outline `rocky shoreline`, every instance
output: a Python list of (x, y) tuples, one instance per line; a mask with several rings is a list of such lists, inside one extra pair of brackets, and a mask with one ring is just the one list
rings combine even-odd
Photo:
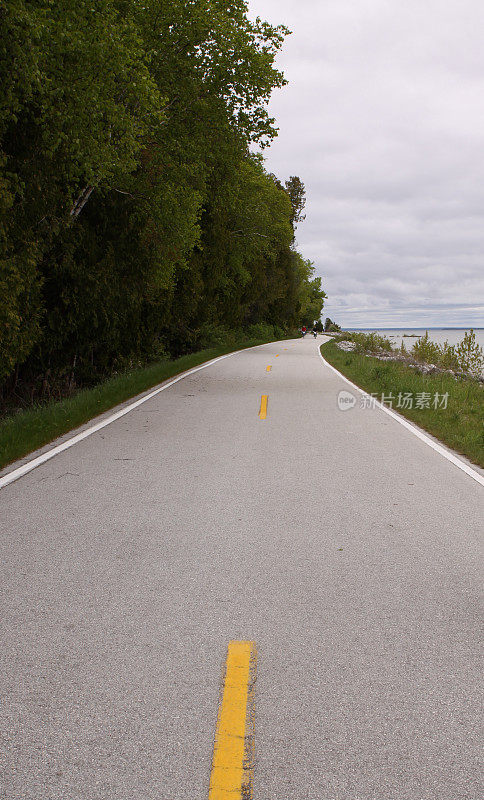
[[(484, 376), (477, 377), (469, 373), (450, 369), (443, 369), (433, 364), (429, 364), (418, 362), (408, 354), (397, 351), (388, 352), (383, 350), (378, 351), (364, 352), (364, 356), (375, 358), (381, 361), (399, 362), (411, 368), (424, 375), (441, 374), (447, 374), (452, 376), (457, 380), (471, 380), (484, 385)], [(336, 346), (345, 352), (354, 352), (357, 348), (357, 343), (352, 341), (344, 339), (336, 342)]]

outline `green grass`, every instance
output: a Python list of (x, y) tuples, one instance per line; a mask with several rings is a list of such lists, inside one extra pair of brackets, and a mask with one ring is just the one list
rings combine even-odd
[(141, 368), (117, 375), (92, 388), (82, 390), (68, 399), (35, 406), (30, 409), (20, 411), (4, 418), (0, 422), (0, 468), (30, 453), (69, 431), (85, 423), (98, 415), (170, 378), (216, 357), (239, 349), (243, 349), (265, 343), (271, 340), (247, 339), (235, 344), (223, 344), (172, 360), (163, 361)]
[(436, 392), (449, 395), (447, 409), (440, 408), (406, 409), (397, 408), (394, 400), (393, 409), (429, 432), (452, 449), (466, 456), (479, 466), (484, 467), (484, 388), (476, 381), (456, 381), (451, 375), (421, 375), (407, 366), (396, 362), (384, 362), (358, 353), (346, 353), (338, 348), (333, 340), (321, 346), (322, 355), (325, 359), (353, 382), (369, 393), (376, 393), (377, 399), (381, 399), (382, 392), (387, 396), (391, 393), (397, 398), (399, 393), (411, 392), (414, 397), (419, 393), (426, 392), (432, 394), (432, 400)]

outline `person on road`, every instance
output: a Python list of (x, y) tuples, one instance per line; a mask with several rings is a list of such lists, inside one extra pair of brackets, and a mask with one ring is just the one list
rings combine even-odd
[(302, 331), (302, 336), (305, 337), (307, 330), (306, 326), (302, 326), (301, 333)]

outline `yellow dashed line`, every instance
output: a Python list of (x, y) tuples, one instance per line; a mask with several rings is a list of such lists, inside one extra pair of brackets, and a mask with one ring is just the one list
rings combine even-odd
[(228, 648), (223, 695), (219, 709), (209, 790), (209, 800), (248, 800), (252, 799), (253, 765), (253, 686), (255, 681), (256, 655), (255, 643), (248, 641), (230, 641)]
[(276, 354), (275, 357), (279, 357), (280, 354)]
[(268, 397), (267, 395), (262, 395), (261, 400), (259, 416), (260, 419), (266, 419), (267, 415), (267, 411)]
[(269, 365), (266, 367), (266, 371), (269, 372), (271, 371), (272, 367), (273, 366)]

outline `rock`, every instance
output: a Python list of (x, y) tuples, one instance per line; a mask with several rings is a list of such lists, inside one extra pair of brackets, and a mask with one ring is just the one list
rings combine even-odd
[[(403, 363), (409, 368), (416, 370), (422, 375), (443, 374), (449, 374), (453, 376), (455, 380), (472, 380), (477, 381), (484, 386), (484, 375), (477, 376), (470, 373), (456, 370), (440, 368), (434, 364), (427, 364), (413, 361), (409, 354), (404, 354), (399, 351), (393, 351), (390, 353), (386, 351), (379, 351), (377, 352), (364, 352), (365, 357), (374, 358), (383, 361), (390, 361)], [(345, 341), (336, 345), (345, 350), (354, 350), (357, 344)]]
[(346, 352), (351, 352), (355, 350), (356, 348), (356, 343), (351, 341), (345, 340), (336, 343), (336, 346)]
[(433, 364), (424, 364), (420, 365), (419, 370), (422, 374), (433, 374), (440, 370)]

